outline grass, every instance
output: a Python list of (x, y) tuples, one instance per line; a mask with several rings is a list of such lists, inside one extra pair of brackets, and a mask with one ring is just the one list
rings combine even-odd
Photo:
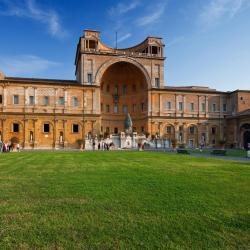
[(200, 249), (250, 249), (250, 164), (243, 162), (237, 162), (186, 156), (147, 152), (97, 152), (81, 153), (77, 152), (37, 153), (29, 153), (0, 154), (0, 249)]

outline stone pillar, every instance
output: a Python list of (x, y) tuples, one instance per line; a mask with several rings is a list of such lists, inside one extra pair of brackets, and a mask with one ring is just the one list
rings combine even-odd
[[(59, 137), (57, 137), (57, 130), (58, 120), (56, 119), (54, 119), (54, 127), (53, 140), (54, 148), (59, 148), (60, 144), (59, 139)], [(63, 136), (65, 137), (65, 133)]]
[(205, 96), (205, 107), (206, 105), (205, 115), (206, 119), (209, 115), (209, 109), (208, 96)]
[(64, 141), (64, 148), (67, 148), (68, 146), (68, 144), (66, 136), (67, 121), (68, 120), (63, 120), (63, 127)]
[(159, 117), (161, 115), (162, 107), (162, 96), (159, 92), (159, 109), (158, 113), (159, 111)]
[(182, 113), (185, 113), (186, 111), (186, 96), (184, 95), (182, 95), (183, 108)]
[(205, 143), (207, 148), (208, 147), (209, 147), (210, 144), (209, 131), (210, 133), (209, 129), (209, 125), (207, 122), (206, 127), (206, 143)]
[(184, 122), (183, 125), (183, 143), (187, 145), (187, 131), (188, 127), (187, 129), (187, 123)]
[(27, 140), (27, 132), (26, 134), (27, 131), (28, 119), (24, 118), (23, 134), (23, 148), (27, 148), (29, 146), (29, 142)]
[(2, 135), (2, 142), (6, 141), (5, 140), (5, 129), (4, 124), (6, 120), (7, 119), (1, 119)]
[(37, 87), (34, 87), (34, 107), (36, 107), (38, 103), (37, 91)]
[(33, 119), (33, 123), (34, 135), (34, 140), (33, 138), (34, 142), (34, 148), (38, 148), (38, 137), (39, 139), (37, 124), (38, 119)]
[(197, 129), (196, 134), (197, 132), (196, 137), (196, 145), (194, 146), (199, 147), (199, 145), (201, 140), (199, 139), (201, 139), (200, 136), (200, 123), (198, 123), (196, 127), (196, 131)]
[(7, 89), (5, 84), (3, 87), (3, 107), (6, 108), (7, 104)]
[(179, 123), (177, 122), (175, 122), (175, 137), (176, 143), (179, 143)]

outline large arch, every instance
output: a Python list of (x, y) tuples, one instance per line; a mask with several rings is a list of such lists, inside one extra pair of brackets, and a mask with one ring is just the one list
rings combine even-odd
[(95, 83), (100, 86), (101, 86), (101, 80), (103, 76), (103, 75), (108, 68), (113, 65), (120, 62), (125, 62), (133, 65), (139, 69), (143, 74), (146, 80), (148, 88), (152, 87), (151, 86), (151, 79), (148, 72), (147, 71), (144, 66), (132, 58), (121, 56), (120, 57), (114, 58), (107, 61), (102, 64), (97, 71), (95, 77)]
[(127, 112), (131, 115), (133, 123), (133, 130), (139, 133), (147, 131), (148, 85), (147, 75), (137, 64), (134, 60), (125, 60), (112, 60), (99, 71), (97, 78), (100, 83), (101, 101), (101, 132), (104, 133), (116, 134), (124, 131), (124, 122)]
[(245, 148), (245, 149), (248, 148), (248, 144), (250, 143), (250, 123), (246, 123), (248, 122), (244, 123), (243, 123), (240, 128), (240, 137), (241, 143), (240, 141), (241, 146)]

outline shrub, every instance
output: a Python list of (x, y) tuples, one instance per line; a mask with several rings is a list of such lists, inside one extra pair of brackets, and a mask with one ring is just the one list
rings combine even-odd
[(212, 151), (211, 154), (216, 155), (220, 155), (225, 156), (227, 151), (226, 150), (222, 150), (216, 149)]
[(186, 149), (178, 149), (177, 152), (179, 154), (190, 154), (190, 152)]

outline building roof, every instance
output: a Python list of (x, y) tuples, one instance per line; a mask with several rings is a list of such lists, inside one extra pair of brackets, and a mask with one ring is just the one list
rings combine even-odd
[(75, 80), (70, 80), (52, 79), (34, 78), (30, 78), (12, 77), (6, 77), (2, 80), (0, 80), (0, 82), (7, 82), (24, 83), (29, 83), (46, 84), (57, 84), (74, 85), (79, 85), (79, 83)]

